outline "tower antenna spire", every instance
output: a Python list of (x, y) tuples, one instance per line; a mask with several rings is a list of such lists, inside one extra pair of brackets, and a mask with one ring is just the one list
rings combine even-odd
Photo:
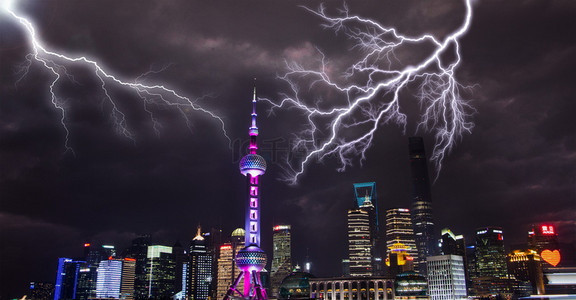
[[(264, 158), (257, 154), (257, 144), (258, 128), (256, 125), (256, 104), (257, 100), (256, 91), (256, 78), (254, 78), (253, 100), (252, 98), (253, 109), (251, 115), (252, 123), (249, 129), (250, 143), (248, 150), (248, 154), (242, 158), (239, 165), (240, 171), (243, 175), (247, 176), (248, 182), (248, 200), (246, 204), (245, 225), (245, 247), (239, 251), (236, 257), (236, 265), (241, 271), (237, 278), (231, 286), (223, 300), (229, 300), (237, 292), (242, 298), (252, 300), (267, 300), (266, 291), (262, 288), (260, 272), (266, 265), (266, 255), (264, 251), (260, 249), (260, 207), (259, 176), (264, 174), (266, 170), (266, 162)], [(236, 287), (242, 278), (244, 278), (244, 287), (241, 293)]]

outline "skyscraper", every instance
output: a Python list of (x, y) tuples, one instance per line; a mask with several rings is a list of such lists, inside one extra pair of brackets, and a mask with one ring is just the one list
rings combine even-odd
[(125, 299), (130, 300), (134, 299), (134, 283), (135, 259), (130, 258), (120, 259), (115, 259), (110, 257), (110, 259), (101, 261), (97, 270), (96, 296), (97, 298), (120, 299)]
[(107, 298), (120, 299), (120, 293), (122, 274), (122, 260), (116, 259), (111, 259), (109, 260), (101, 261), (97, 270), (97, 285), (96, 298)]
[(188, 299), (195, 300), (201, 300), (208, 299), (209, 297), (210, 286), (212, 281), (212, 257), (208, 252), (205, 240), (201, 233), (201, 227), (198, 226), (197, 234), (192, 241), (190, 246), (189, 283)]
[(426, 274), (426, 257), (436, 254), (435, 248), (436, 240), (434, 237), (434, 224), (432, 214), (432, 209), (430, 185), (425, 149), (422, 137), (409, 137), (409, 154), (411, 171), (412, 185), (412, 217), (416, 244), (418, 252), (419, 270), (422, 274)]
[(172, 251), (172, 247), (159, 245), (152, 245), (148, 247), (147, 256), (147, 263), (146, 267), (147, 275), (148, 298), (159, 299), (164, 299), (172, 297), (174, 293), (175, 265), (175, 259)]
[(467, 298), (465, 277), (463, 260), (461, 256), (453, 255), (442, 255), (438, 256), (432, 256), (427, 258), (428, 289), (431, 300), (448, 300), (465, 299)]
[(366, 210), (360, 209), (353, 209), (348, 211), (348, 245), (350, 265), (350, 276), (369, 276), (373, 275), (372, 258), (372, 249), (370, 223), (370, 215)]
[(488, 227), (484, 228), (476, 229), (476, 247), (475, 251), (477, 268), (476, 271), (479, 277), (483, 277), (506, 278), (508, 274), (506, 262), (506, 254), (504, 245), (504, 241), (502, 229), (498, 227)]
[(135, 299), (148, 299), (148, 283), (147, 278), (146, 267), (148, 248), (151, 244), (151, 239), (150, 235), (141, 235), (132, 241), (132, 244), (128, 250), (126, 257), (135, 259), (135, 275), (134, 288), (135, 290), (134, 295)]
[(455, 235), (449, 228), (444, 228), (441, 232), (441, 243), (440, 247), (443, 255), (457, 255), (462, 257), (464, 265), (464, 269), (466, 281), (466, 286), (471, 288), (472, 284), (469, 274), (467, 251), (465, 240), (463, 235)]
[(282, 280), (292, 272), (291, 247), (291, 225), (278, 225), (273, 227), (273, 256), (271, 270), (271, 284), (273, 297), (277, 297), (278, 293), (278, 289)]
[(398, 243), (402, 244), (406, 246), (406, 252), (412, 257), (414, 266), (417, 266), (418, 260), (418, 253), (415, 242), (412, 221), (409, 209), (403, 208), (394, 208), (386, 210), (386, 243), (388, 256), (393, 246)]
[(83, 261), (76, 261), (70, 258), (59, 258), (58, 268), (57, 272), (55, 288), (54, 293), (54, 300), (67, 299), (76, 299), (78, 276), (81, 266), (86, 263)]
[[(236, 228), (231, 235), (231, 241), (220, 246), (220, 255), (217, 262), (217, 299), (221, 299), (225, 297), (230, 287), (236, 278), (240, 274), (240, 270), (234, 262), (237, 254), (244, 247), (245, 235), (245, 230), (241, 228)], [(237, 283), (241, 286), (243, 286), (243, 280)]]
[[(241, 174), (247, 176), (248, 186), (248, 199), (246, 207), (245, 222), (245, 242), (246, 246), (236, 254), (236, 264), (241, 271), (235, 282), (230, 288), (224, 298), (226, 300), (236, 292), (242, 297), (250, 299), (267, 299), (266, 293), (261, 284), (260, 271), (266, 266), (266, 254), (260, 248), (260, 203), (259, 176), (264, 174), (266, 170), (266, 162), (264, 158), (256, 153), (258, 148), (257, 143), (257, 138), (259, 131), (256, 122), (256, 103), (257, 99), (256, 94), (256, 87), (254, 87), (252, 103), (251, 126), (249, 129), (250, 140), (249, 153), (241, 159), (239, 166)], [(236, 287), (238, 283), (244, 277), (244, 287), (241, 293)]]
[(534, 224), (528, 234), (528, 244), (529, 248), (537, 252), (542, 257), (547, 259), (543, 261), (543, 267), (556, 267), (560, 262), (561, 257), (560, 254), (560, 246), (558, 242), (558, 237), (554, 225), (545, 223)]

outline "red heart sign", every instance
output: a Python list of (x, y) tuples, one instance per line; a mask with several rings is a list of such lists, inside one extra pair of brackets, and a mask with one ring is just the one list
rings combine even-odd
[(550, 251), (552, 250), (545, 250), (541, 252), (541, 255), (542, 259), (550, 264), (555, 267), (556, 266), (559, 264), (561, 258), (560, 253), (558, 250)]

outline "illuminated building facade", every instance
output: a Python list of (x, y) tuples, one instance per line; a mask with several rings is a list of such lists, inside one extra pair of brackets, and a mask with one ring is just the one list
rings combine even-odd
[(273, 227), (273, 256), (271, 268), (271, 276), (270, 274), (272, 292), (273, 298), (278, 296), (278, 289), (283, 279), (292, 272), (291, 245), (291, 225), (278, 225)]
[(77, 285), (79, 277), (80, 270), (84, 268), (87, 262), (81, 261), (76, 261), (70, 258), (59, 258), (58, 269), (57, 271), (56, 282), (54, 290), (54, 300), (67, 299), (77, 299)]
[(507, 255), (508, 268), (510, 272), (517, 280), (530, 282), (531, 290), (531, 294), (540, 295), (545, 294), (544, 279), (542, 268), (542, 260), (535, 250), (528, 249), (524, 250), (515, 250)]
[(409, 137), (409, 154), (411, 171), (412, 187), (412, 219), (414, 228), (415, 240), (418, 252), (418, 268), (421, 274), (426, 274), (427, 269), (426, 266), (426, 257), (431, 256), (436, 254), (436, 240), (434, 236), (434, 225), (432, 213), (432, 208), (430, 184), (425, 149), (422, 137)]
[(122, 260), (114, 259), (109, 259), (111, 260), (101, 261), (97, 270), (97, 289), (96, 294), (97, 298), (107, 298), (120, 299), (120, 293), (122, 274)]
[(147, 274), (146, 278), (148, 290), (148, 298), (159, 299), (164, 299), (172, 297), (174, 293), (175, 275), (175, 261), (172, 247), (159, 245), (153, 245), (148, 247), (147, 256), (147, 264), (146, 268)]
[(394, 282), (393, 278), (381, 276), (372, 276), (368, 277), (351, 277), (329, 278), (309, 278), (310, 290), (310, 299), (339, 300), (380, 300), (395, 299)]
[(230, 243), (225, 243), (220, 246), (219, 253), (220, 253), (217, 264), (217, 299), (223, 299), (226, 295), (230, 287), (240, 272), (240, 270), (236, 265), (234, 261), (237, 253), (244, 247), (245, 234), (245, 230), (241, 228), (237, 228), (232, 233)]
[(188, 299), (198, 300), (199, 299), (209, 299), (210, 288), (212, 280), (212, 255), (209, 254), (206, 245), (206, 241), (202, 235), (200, 226), (198, 226), (198, 230), (196, 235), (192, 241), (190, 249), (189, 280)]
[(464, 265), (462, 257), (457, 255), (442, 255), (438, 256), (432, 256), (427, 258), (427, 274), (429, 296), (431, 300), (446, 300), (465, 299), (467, 298), (465, 274), (464, 271)]
[(472, 285), (470, 279), (467, 254), (467, 250), (465, 242), (463, 235), (455, 235), (449, 228), (444, 228), (441, 232), (441, 241), (440, 248), (443, 255), (457, 255), (463, 257), (465, 275), (466, 279), (466, 286), (469, 287)]
[(504, 239), (502, 229), (499, 227), (488, 227), (484, 228), (476, 229), (476, 248), (475, 252), (476, 258), (476, 271), (478, 277), (486, 277), (505, 278), (508, 276), (506, 260), (506, 254), (504, 244)]
[(558, 241), (558, 237), (554, 225), (545, 223), (537, 224), (530, 226), (532, 227), (528, 234), (528, 244), (529, 248), (537, 252), (541, 257), (546, 258), (543, 262), (544, 267), (555, 267), (560, 261), (560, 249)]
[(134, 299), (134, 292), (135, 266), (136, 264), (135, 259), (130, 258), (120, 259), (115, 259), (110, 256), (110, 259), (101, 261), (97, 270), (96, 298), (117, 299), (126, 299), (130, 300)]
[(410, 271), (398, 274), (395, 278), (394, 285), (395, 295), (394, 299), (401, 300), (407, 300), (420, 299), (424, 300), (429, 299), (428, 295), (428, 285), (427, 281), (425, 277), (413, 271)]
[(350, 267), (350, 276), (373, 276), (372, 259), (372, 249), (370, 223), (370, 215), (365, 209), (353, 209), (348, 211), (348, 244)]
[[(234, 296), (235, 293), (246, 299), (267, 299), (266, 292), (262, 286), (260, 273), (266, 264), (266, 254), (260, 248), (260, 200), (259, 177), (265, 173), (266, 169), (266, 162), (264, 158), (256, 153), (258, 148), (257, 143), (257, 138), (259, 131), (256, 122), (256, 104), (257, 100), (256, 93), (256, 88), (254, 88), (252, 103), (251, 126), (249, 129), (250, 142), (249, 149), (249, 153), (241, 159), (239, 166), (241, 174), (247, 177), (248, 185), (248, 194), (246, 206), (245, 223), (245, 247), (239, 251), (236, 257), (236, 265), (241, 271), (236, 279), (229, 289), (224, 298), (226, 300)], [(238, 283), (244, 278), (243, 290), (237, 289)]]
[(413, 257), (408, 254), (406, 245), (397, 243), (390, 247), (390, 251), (386, 260), (386, 264), (388, 267), (388, 275), (395, 276), (401, 273), (414, 270)]
[(413, 258), (414, 265), (418, 265), (418, 253), (414, 237), (412, 220), (409, 209), (403, 208), (394, 208), (386, 210), (386, 244), (388, 251), (388, 256), (393, 245), (400, 243), (406, 247), (405, 249), (409, 256)]

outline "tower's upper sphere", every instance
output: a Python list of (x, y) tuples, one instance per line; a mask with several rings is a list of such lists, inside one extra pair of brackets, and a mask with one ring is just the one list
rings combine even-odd
[(266, 170), (267, 165), (265, 160), (262, 156), (255, 154), (248, 154), (242, 158), (239, 164), (240, 172), (244, 175), (251, 174), (252, 177), (258, 176), (264, 174)]
[(256, 245), (252, 244), (240, 250), (236, 256), (236, 264), (240, 270), (250, 270), (250, 271), (254, 270), (258, 272), (262, 270), (265, 267), (267, 258), (265, 252), (258, 247)]

